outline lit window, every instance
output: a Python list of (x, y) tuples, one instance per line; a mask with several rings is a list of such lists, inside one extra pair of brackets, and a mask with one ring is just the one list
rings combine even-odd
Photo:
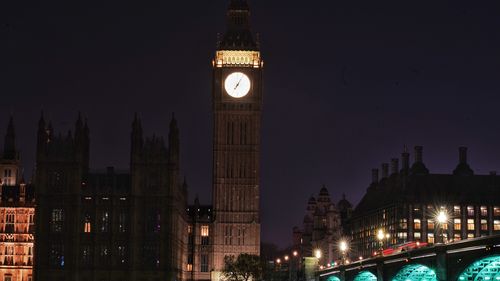
[(414, 237), (416, 240), (420, 240), (421, 238), (421, 233), (420, 232), (416, 232), (415, 234), (414, 232)]
[(52, 210), (51, 219), (51, 231), (54, 232), (62, 232), (64, 219), (64, 213), (63, 209), (54, 209)]
[(87, 233), (91, 233), (91, 223), (88, 221), (86, 221), (84, 227), (84, 232)]
[(475, 230), (474, 219), (467, 219), (467, 229), (470, 230)]
[(493, 230), (498, 231), (500, 231), (500, 220), (494, 220), (493, 225)]
[(500, 216), (500, 207), (494, 207), (493, 210), (494, 210), (493, 213), (494, 211), (494, 216)]
[(407, 229), (407, 219), (401, 219), (400, 222), (400, 228), (404, 230)]
[(481, 219), (481, 230), (484, 231), (488, 231), (488, 224), (486, 219)]
[(428, 219), (428, 230), (434, 230), (435, 226), (434, 220), (430, 219)]
[(461, 220), (459, 219), (454, 219), (454, 230), (459, 231), (461, 230)]
[(91, 233), (91, 218), (89, 214), (87, 214), (85, 215), (84, 226), (84, 233)]
[(473, 238), (474, 238), (474, 234), (472, 233), (468, 233), (467, 236), (468, 239)]
[(421, 228), (421, 220), (419, 219), (414, 219), (414, 229), (416, 230), (420, 230)]
[(461, 235), (459, 233), (455, 233), (454, 236), (454, 240), (457, 241), (461, 240)]
[(192, 232), (192, 227), (190, 224), (187, 229), (188, 234), (191, 234)]
[(486, 206), (482, 206), (480, 207), (481, 215), (481, 216), (486, 217), (488, 216), (488, 210)]
[(467, 209), (468, 216), (474, 216), (474, 207), (472, 206), (468, 206)]
[(454, 206), (453, 210), (454, 216), (460, 216), (461, 214), (461, 210), (460, 206)]
[(209, 227), (208, 225), (205, 225), (201, 226), (201, 244), (204, 245), (208, 245), (209, 243)]
[(208, 237), (209, 235), (209, 227), (208, 225), (205, 225), (201, 226), (201, 236), (204, 237)]
[(100, 231), (104, 233), (109, 231), (109, 213), (106, 211), (104, 211), (101, 215), (101, 227)]
[(427, 236), (427, 242), (433, 244), (435, 242), (434, 237), (434, 233), (428, 233)]
[(188, 256), (187, 265), (187, 271), (192, 271), (193, 269), (193, 254), (189, 254)]

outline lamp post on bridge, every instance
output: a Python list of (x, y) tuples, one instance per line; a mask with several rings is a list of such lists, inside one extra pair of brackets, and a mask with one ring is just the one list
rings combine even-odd
[(444, 210), (440, 210), (437, 215), (436, 217), (436, 221), (437, 221), (439, 225), (438, 232), (439, 241), (438, 242), (443, 244), (445, 243), (444, 238), (444, 234), (445, 226), (448, 222), (448, 215), (446, 211)]

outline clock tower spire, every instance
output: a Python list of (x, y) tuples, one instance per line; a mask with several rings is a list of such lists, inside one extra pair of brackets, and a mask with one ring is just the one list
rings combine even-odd
[(227, 29), (218, 44), (213, 64), (212, 105), (214, 118), (213, 137), (213, 180), (214, 236), (214, 258), (213, 263), (215, 271), (220, 273), (224, 265), (224, 257), (228, 255), (237, 256), (242, 253), (260, 255), (260, 209), (259, 205), (260, 187), (260, 138), (263, 89), (262, 84), (262, 73), (263, 63), (258, 45), (250, 28), (250, 9), (246, 0), (231, 0), (227, 13)]

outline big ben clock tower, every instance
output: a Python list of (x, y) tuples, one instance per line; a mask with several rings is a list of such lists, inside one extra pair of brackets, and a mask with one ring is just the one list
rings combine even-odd
[(253, 35), (250, 28), (250, 11), (246, 0), (231, 0), (227, 14), (227, 29), (225, 33), (220, 39), (213, 63), (213, 104), (214, 120), (213, 143), (213, 176), (214, 238), (214, 258), (213, 262), (215, 273), (220, 272), (224, 265), (224, 256), (231, 255), (237, 256), (242, 253), (246, 253), (260, 255), (260, 225), (259, 202), (260, 176), (260, 141), (262, 102), (262, 72), (263, 64), (258, 44)]

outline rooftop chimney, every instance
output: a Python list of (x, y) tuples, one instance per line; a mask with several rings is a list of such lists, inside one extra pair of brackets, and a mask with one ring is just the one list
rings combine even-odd
[(399, 160), (398, 158), (394, 158), (392, 159), (391, 160), (391, 174), (398, 174), (399, 170)]
[(459, 147), (459, 163), (462, 164), (466, 164), (467, 162), (467, 147)]
[(415, 146), (415, 163), (422, 163), (423, 161), (423, 147), (421, 146)]
[(388, 176), (389, 168), (389, 164), (387, 163), (383, 163), (382, 166), (382, 178), (387, 178)]
[(406, 172), (409, 170), (409, 156), (410, 156), (408, 152), (406, 145), (405, 147), (401, 157), (402, 159), (402, 170)]
[(453, 172), (454, 175), (469, 176), (474, 174), (473, 170), (470, 167), (467, 162), (467, 147), (459, 147), (459, 163)]
[(375, 184), (379, 182), (379, 170), (377, 169), (372, 169), (372, 183)]

